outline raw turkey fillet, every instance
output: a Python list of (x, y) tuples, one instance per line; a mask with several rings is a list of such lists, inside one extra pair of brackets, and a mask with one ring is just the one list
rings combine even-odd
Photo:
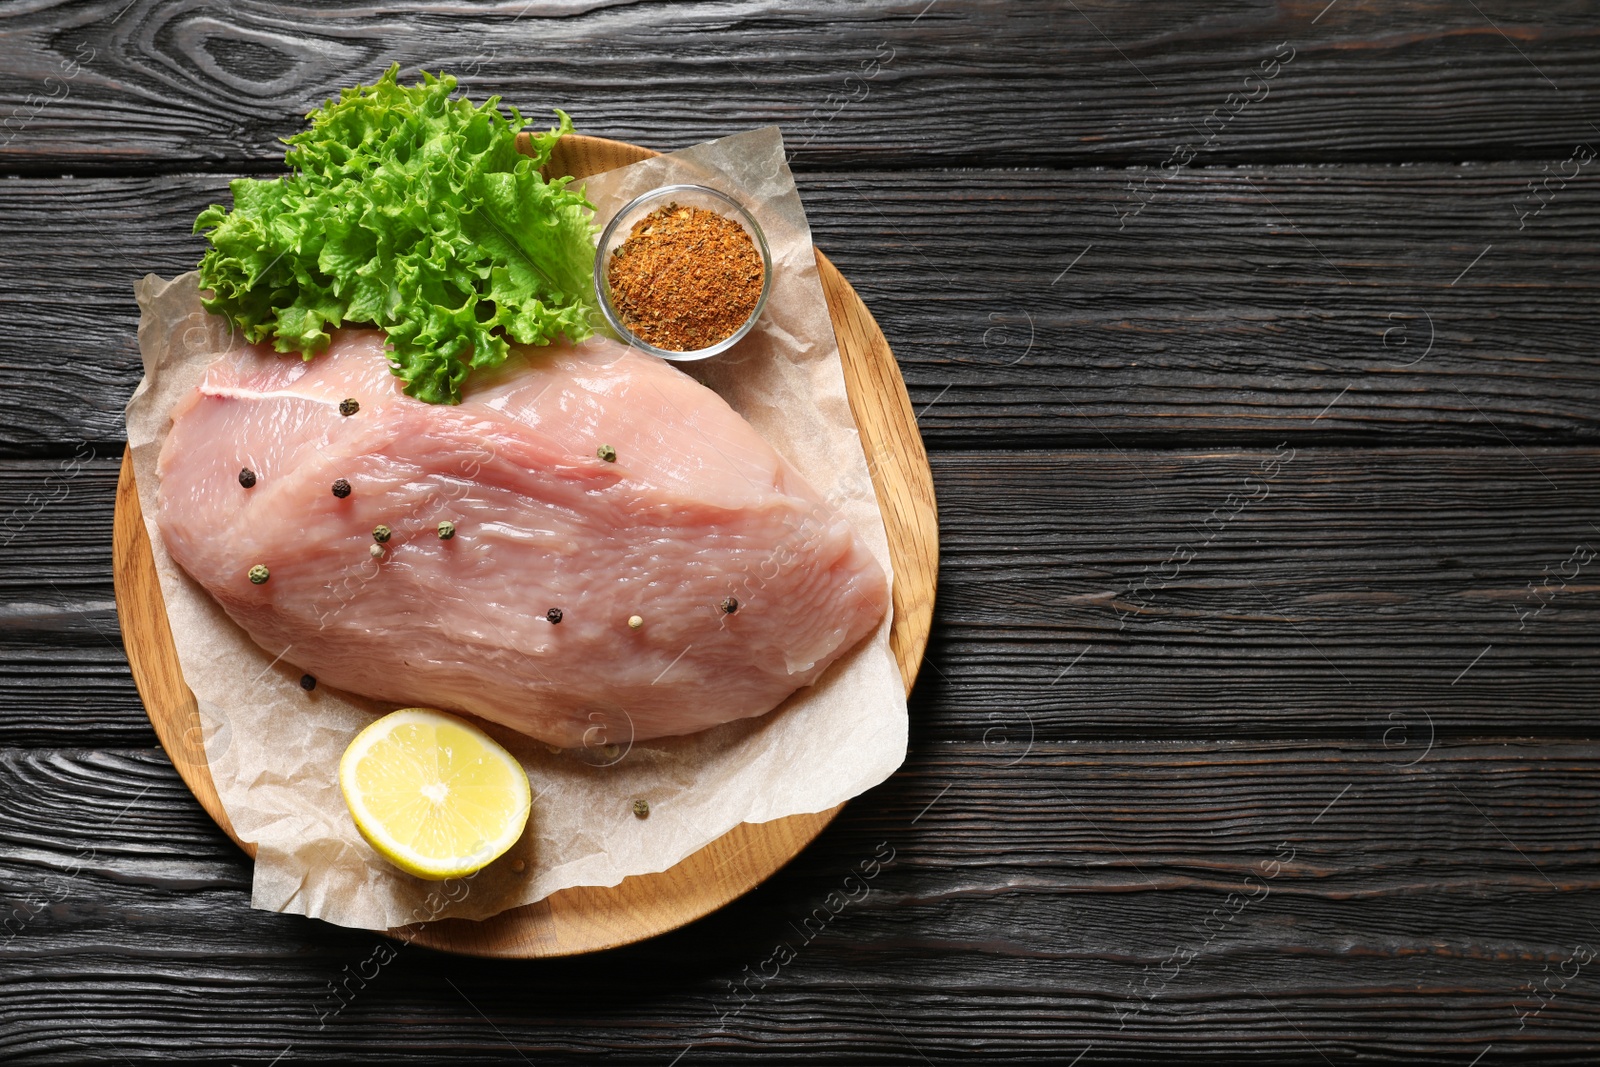
[[(178, 404), (159, 461), (158, 525), (169, 552), (263, 648), (333, 686), (377, 699), (463, 710), (559, 746), (573, 746), (684, 734), (771, 710), (873, 630), (889, 603), (885, 573), (845, 520), (719, 396), (659, 359), (605, 340), (518, 351), (500, 372), (470, 385), (460, 406), (431, 405), (406, 397), (388, 367), (379, 331), (343, 331), (309, 363), (256, 347), (221, 355), (195, 392)], [(393, 530), (380, 559), (370, 554), (379, 524)], [(247, 573), (257, 563), (270, 569), (269, 581), (252, 585)], [(339, 413), (345, 397), (360, 402), (354, 416)], [(352, 489), (342, 500), (331, 489), (341, 477)], [(256, 473), (253, 489), (240, 485), (243, 467)], [(596, 457), (602, 444), (615, 448), (614, 463)], [(453, 538), (439, 537), (441, 520), (455, 524)]]

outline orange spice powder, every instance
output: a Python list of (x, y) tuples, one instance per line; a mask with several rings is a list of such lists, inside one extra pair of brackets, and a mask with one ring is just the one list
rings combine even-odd
[(754, 312), (764, 284), (763, 260), (750, 235), (740, 224), (713, 211), (672, 203), (647, 215), (633, 226), (628, 238), (613, 253), (606, 271), (612, 302), (623, 322), (637, 337), (654, 346), (671, 351), (692, 351), (712, 346), (734, 334)]

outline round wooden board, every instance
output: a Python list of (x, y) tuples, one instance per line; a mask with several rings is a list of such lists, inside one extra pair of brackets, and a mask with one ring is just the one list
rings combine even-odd
[[(575, 887), (484, 921), (440, 920), (390, 932), (396, 937), (440, 950), (477, 956), (527, 958), (577, 954), (628, 944), (671, 930), (712, 912), (765, 880), (815, 838), (840, 809), (737, 827), (665, 872), (628, 878), (615, 887)], [(834, 266), (818, 251), (817, 260), (842, 359), (848, 391), (887, 530), (894, 570), (892, 646), (909, 693), (927, 644), (933, 608), (938, 558), (937, 520), (931, 474), (906, 389), (889, 346), (865, 305)], [(238, 839), (222, 809), (207, 765), (196, 704), (179, 667), (128, 454), (124, 458), (117, 493), (114, 526), (114, 579), (119, 618), (132, 674), (159, 739), (189, 788), (218, 825), (253, 856), (253, 846)], [(658, 154), (647, 149), (601, 138), (568, 135), (559, 142), (546, 172), (583, 178)]]

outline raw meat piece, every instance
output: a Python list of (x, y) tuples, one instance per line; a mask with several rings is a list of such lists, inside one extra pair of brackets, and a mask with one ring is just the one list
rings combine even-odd
[[(255, 347), (220, 356), (194, 394), (179, 404), (159, 461), (158, 525), (169, 552), (263, 648), (336, 687), (382, 700), (463, 710), (563, 747), (683, 734), (770, 710), (872, 631), (889, 603), (886, 575), (843, 518), (721, 398), (663, 361), (606, 340), (522, 350), (501, 371), (471, 383), (460, 406), (429, 405), (405, 396), (387, 366), (379, 331), (343, 331), (309, 363)], [(370, 554), (380, 523), (393, 531), (379, 559)], [(255, 564), (269, 568), (269, 580), (253, 585), (247, 574)], [(343, 399), (358, 400), (359, 412), (340, 415)], [(616, 449), (614, 463), (596, 456), (602, 444)], [(241, 486), (241, 468), (255, 472), (253, 488)], [(352, 488), (342, 499), (331, 488), (339, 478)], [(439, 537), (440, 521), (454, 523), (454, 537)]]

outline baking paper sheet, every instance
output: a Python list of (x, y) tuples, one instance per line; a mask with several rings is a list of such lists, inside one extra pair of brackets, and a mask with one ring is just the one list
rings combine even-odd
[[(491, 724), (481, 724), (523, 761), (535, 793), (529, 830), (512, 850), (478, 875), (449, 889), (402, 873), (379, 858), (357, 833), (337, 787), (337, 763), (346, 745), (374, 716), (395, 707), (320, 687), (309, 694), (299, 688), (300, 669), (256, 645), (166, 553), (156, 528), (157, 459), (176, 400), (195, 388), (214, 355), (238, 344), (222, 319), (202, 311), (194, 272), (168, 282), (149, 275), (137, 285), (145, 376), (127, 407), (127, 426), (140, 498), (184, 678), (197, 697), (210, 771), (235, 832), (258, 847), (251, 904), (257, 908), (308, 915), (346, 926), (388, 930), (426, 918), (483, 918), (575, 885), (613, 886), (625, 877), (665, 870), (739, 824), (825, 810), (883, 781), (904, 759), (907, 721), (901, 677), (888, 645), (890, 620), (774, 713), (687, 736), (635, 743), (628, 737), (594, 738), (595, 744), (576, 753), (559, 751)], [(762, 321), (735, 350), (709, 363), (682, 366), (720, 393), (846, 515), (887, 572), (891, 572), (886, 537), (852, 415), (808, 228), (776, 127), (743, 133), (588, 179), (587, 190), (602, 224), (631, 197), (665, 183), (692, 182), (716, 187), (745, 203), (766, 233), (774, 259), (773, 289)], [(649, 818), (632, 814), (636, 797), (650, 801)]]

